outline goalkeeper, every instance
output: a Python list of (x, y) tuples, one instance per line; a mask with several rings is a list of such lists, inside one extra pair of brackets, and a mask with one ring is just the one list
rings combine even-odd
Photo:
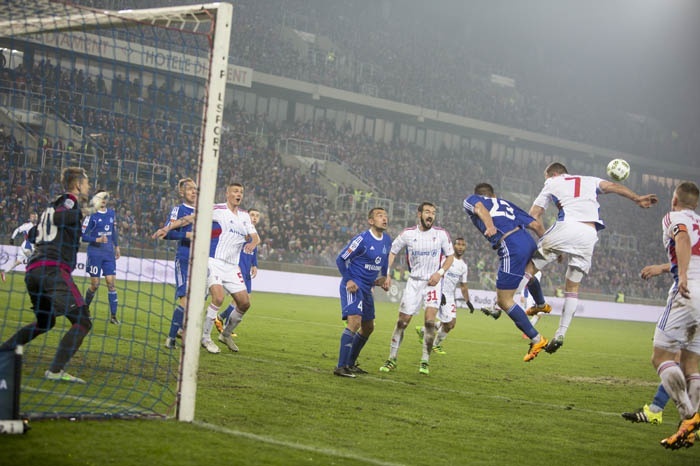
[(65, 366), (79, 348), (92, 326), (88, 308), (72, 279), (71, 273), (75, 268), (81, 240), (81, 227), (83, 216), (80, 205), (87, 202), (90, 187), (88, 177), (84, 169), (77, 167), (70, 167), (63, 170), (61, 177), (61, 184), (67, 192), (57, 197), (47, 208), (41, 216), (41, 221), (30, 232), (29, 237), (35, 239), (35, 250), (26, 267), (25, 281), (36, 319), (34, 322), (23, 327), (0, 346), (0, 350), (10, 350), (25, 344), (56, 326), (56, 315), (64, 315), (72, 325), (59, 343), (54, 359), (45, 374), (45, 379), (77, 383), (86, 383), (83, 379), (71, 375), (64, 371)]

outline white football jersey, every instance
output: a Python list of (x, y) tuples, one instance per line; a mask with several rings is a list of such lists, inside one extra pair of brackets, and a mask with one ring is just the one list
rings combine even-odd
[(677, 281), (677, 263), (675, 234), (679, 231), (687, 231), (690, 238), (691, 252), (690, 262), (688, 267), (687, 276), (688, 280), (700, 279), (700, 215), (689, 209), (679, 211), (672, 211), (667, 213), (663, 218), (662, 222), (664, 246), (671, 264), (674, 277)]
[(442, 281), (442, 292), (446, 297), (454, 299), (456, 290), (458, 285), (464, 283), (468, 283), (468, 267), (462, 258), (459, 259), (455, 258), (452, 264), (445, 274)]
[(554, 203), (559, 210), (557, 221), (596, 222), (599, 230), (606, 227), (599, 215), (600, 206), (597, 199), (598, 194), (602, 192), (599, 188), (600, 182), (605, 181), (600, 178), (589, 176), (581, 176), (566, 174), (563, 174), (546, 179), (542, 190), (533, 203), (546, 210), (550, 203)]
[(258, 233), (253, 224), (247, 211), (238, 209), (236, 213), (232, 212), (225, 203), (214, 205), (212, 235), (210, 251), (210, 257), (216, 258), (224, 261), (230, 264), (238, 265), (241, 251), (246, 242), (246, 236)]
[(421, 231), (418, 226), (403, 229), (402, 233), (395, 238), (392, 244), (391, 253), (397, 254), (406, 246), (407, 261), (410, 272), (410, 278), (424, 280), (429, 280), (431, 275), (437, 271), (441, 264), (445, 256), (449, 256), (454, 254), (453, 246), (449, 235), (444, 229), (437, 227), (433, 227), (426, 231)]
[(30, 222), (26, 222), (18, 227), (14, 230), (11, 236), (12, 239), (15, 239), (18, 235), (22, 234), (22, 235), (26, 234), (33, 228), (35, 224)]

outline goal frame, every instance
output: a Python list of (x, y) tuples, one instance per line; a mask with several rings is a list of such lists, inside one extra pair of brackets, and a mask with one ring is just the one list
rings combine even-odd
[[(204, 304), (206, 297), (206, 279), (211, 236), (212, 208), (215, 199), (219, 154), (221, 140), (233, 12), (232, 4), (223, 2), (156, 8), (109, 11), (74, 5), (66, 2), (43, 0), (33, 0), (35, 6), (41, 9), (42, 14), (19, 24), (9, 19), (0, 18), (0, 30), (12, 32), (7, 37), (13, 37), (44, 32), (55, 32), (102, 25), (127, 25), (134, 22), (156, 26), (172, 27), (182, 20), (183, 15), (204, 22), (213, 22), (213, 39), (209, 59), (209, 72), (206, 86), (199, 152), (198, 198), (196, 207), (197, 217), (193, 229), (188, 286), (188, 301), (184, 323), (187, 329), (180, 361), (176, 407), (176, 418), (181, 421), (190, 422), (194, 420)], [(13, 8), (26, 11), (26, 3), (21, 0), (11, 0), (3, 6), (11, 12)]]

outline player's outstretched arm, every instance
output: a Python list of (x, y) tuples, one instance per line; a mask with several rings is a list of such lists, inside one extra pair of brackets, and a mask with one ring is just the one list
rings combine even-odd
[(599, 186), (603, 193), (614, 193), (633, 201), (642, 208), (648, 208), (658, 203), (658, 197), (654, 194), (639, 195), (630, 189), (623, 185), (618, 183), (607, 181), (602, 181)]
[(164, 239), (171, 230), (175, 230), (181, 228), (194, 222), (195, 218), (195, 214), (191, 214), (171, 221), (163, 227), (159, 228), (156, 232), (152, 234), (152, 239)]
[(670, 273), (671, 269), (670, 263), (665, 263), (663, 264), (657, 264), (645, 266), (641, 271), (640, 275), (642, 279), (646, 280), (653, 277), (660, 275), (664, 273)]
[(164, 239), (167, 235), (169, 230), (164, 227), (162, 227), (152, 234), (152, 239)]

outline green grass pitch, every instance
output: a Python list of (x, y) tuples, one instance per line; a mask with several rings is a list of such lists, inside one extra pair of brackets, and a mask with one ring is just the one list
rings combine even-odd
[[(240, 352), (215, 355), (201, 354), (196, 422), (189, 424), (173, 420), (35, 421), (25, 436), (0, 436), (0, 465), (31, 465), (46, 461), (53, 465), (94, 464), (140, 465), (147, 464), (183, 465), (217, 463), (240, 465), (471, 465), (514, 464), (629, 465), (698, 465), (700, 448), (667, 452), (658, 441), (674, 432), (679, 418), (672, 403), (666, 409), (662, 426), (636, 425), (624, 421), (619, 414), (649, 402), (659, 381), (649, 361), (654, 324), (575, 318), (563, 348), (556, 355), (541, 354), (531, 363), (521, 362), (528, 345), (506, 315), (497, 321), (481, 314), (460, 310), (457, 326), (444, 343), (448, 355), (432, 355), (430, 377), (418, 374), (420, 348), (412, 325), (405, 334), (397, 371), (387, 375), (377, 370), (387, 356), (398, 305), (378, 303), (376, 329), (358, 361), (370, 373), (352, 380), (333, 376), (342, 326), (338, 300), (274, 294), (253, 293), (251, 309), (238, 329)], [(144, 325), (134, 326), (134, 339), (153, 336), (152, 353), (162, 355), (160, 334)], [(122, 320), (154, 315), (136, 311), (137, 295), (120, 297), (127, 310)], [(171, 287), (148, 299), (163, 299), (163, 322), (169, 323)], [(557, 324), (557, 317), (544, 317), (537, 326), (550, 338)]]

